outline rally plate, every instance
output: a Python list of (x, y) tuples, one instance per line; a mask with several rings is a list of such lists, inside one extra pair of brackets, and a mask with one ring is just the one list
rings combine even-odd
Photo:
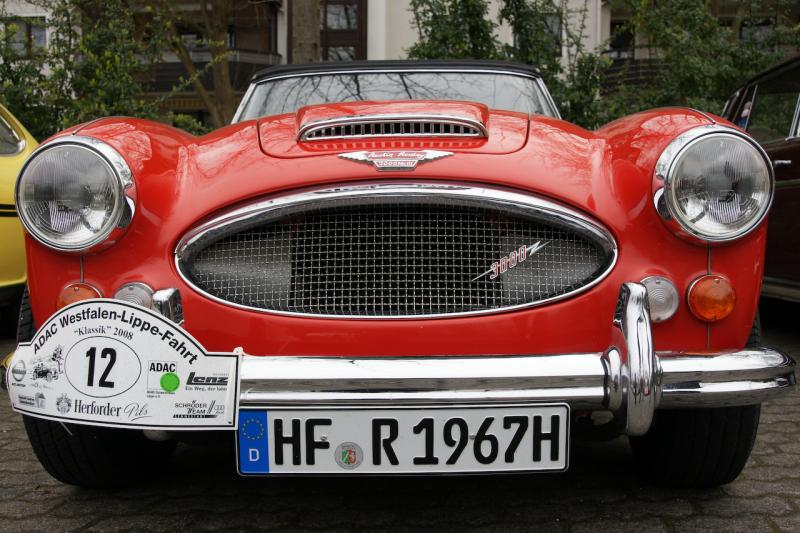
[(93, 299), (79, 302), (58, 311), (37, 332), (30, 343), (20, 343), (9, 363), (7, 380), (12, 407), (17, 411), (35, 417), (100, 426), (151, 429), (236, 429), (238, 407), (239, 355), (232, 353), (209, 353), (183, 329), (150, 309), (117, 300)]
[(328, 408), (296, 410), (278, 408), (240, 411), (237, 435), (237, 455), (239, 474), (246, 475), (289, 474), (400, 474), (535, 471), (565, 471), (569, 466), (569, 407), (565, 404), (535, 404), (531, 405), (445, 406), (394, 408)]

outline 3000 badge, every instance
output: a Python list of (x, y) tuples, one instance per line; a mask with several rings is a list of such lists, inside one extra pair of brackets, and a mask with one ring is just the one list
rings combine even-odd
[(235, 429), (237, 424), (239, 355), (229, 353), (207, 353), (199, 343), (177, 326), (151, 310), (125, 302), (98, 299), (80, 302), (61, 310), (47, 321), (29, 343), (20, 344), (10, 364), (9, 392), (14, 409), (33, 416), (104, 426), (183, 429), (202, 428)]

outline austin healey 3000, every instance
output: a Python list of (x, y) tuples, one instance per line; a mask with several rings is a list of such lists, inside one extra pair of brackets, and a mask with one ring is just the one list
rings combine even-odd
[[(273, 67), (256, 75), (230, 126), (199, 137), (150, 121), (113, 117), (75, 126), (49, 139), (27, 160), (16, 185), (17, 210), (27, 232), (28, 294), (22, 307), (18, 349), (7, 362), (6, 387), (44, 469), (63, 482), (85, 485), (124, 484), (167, 460), (176, 441), (195, 431), (193, 439), (232, 436), (242, 475), (305, 474), (412, 474), (566, 470), (575, 428), (628, 436), (642, 476), (655, 482), (689, 486), (719, 485), (734, 480), (746, 463), (757, 432), (760, 403), (794, 386), (794, 361), (760, 343), (757, 312), (766, 236), (765, 220), (773, 197), (773, 170), (763, 150), (744, 131), (718, 117), (683, 107), (639, 112), (591, 132), (562, 120), (539, 74), (525, 66), (491, 62), (370, 62)], [(33, 361), (63, 346), (58, 379), (38, 380)]]

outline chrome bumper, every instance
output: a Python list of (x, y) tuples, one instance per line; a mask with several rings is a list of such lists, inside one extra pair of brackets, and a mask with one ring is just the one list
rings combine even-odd
[(645, 288), (637, 283), (626, 283), (621, 288), (613, 323), (614, 344), (604, 352), (537, 356), (509, 356), (364, 358), (243, 356), (241, 368), (240, 405), (244, 407), (265, 406), (307, 406), (344, 404), (375, 405), (510, 402), (567, 402), (575, 410), (611, 410), (626, 434), (635, 435), (645, 434), (651, 425), (656, 408), (709, 407), (755, 404), (778, 395), (795, 384), (794, 361), (783, 353), (765, 347), (717, 354), (658, 353), (654, 351)]

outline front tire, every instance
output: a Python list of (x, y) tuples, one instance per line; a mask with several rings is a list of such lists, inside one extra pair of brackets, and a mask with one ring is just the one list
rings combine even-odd
[[(140, 430), (126, 430), (56, 422), (23, 415), (24, 426), (36, 457), (47, 472), (56, 479), (64, 483), (87, 487), (104, 488), (125, 486), (157, 475), (163, 471), (176, 445), (175, 441), (157, 442), (148, 440)], [(27, 289), (24, 289), (17, 332), (17, 342), (29, 342), (36, 333)]]
[(60, 423), (23, 415), (24, 425), (35, 455), (46, 471), (54, 478), (64, 483), (86, 487), (105, 488), (126, 486), (150, 477), (154, 477), (163, 471), (175, 446), (174, 441), (154, 442), (147, 439), (142, 431), (106, 428), (74, 424)]
[[(744, 406), (719, 408), (679, 409), (658, 411), (653, 425), (646, 435), (629, 438), (638, 470), (649, 481), (661, 485), (684, 487), (712, 487), (729, 483), (736, 479), (746, 464), (756, 438), (760, 416), (760, 404)], [(761, 345), (761, 325), (760, 316), (757, 312), (746, 346), (754, 347)]]
[(648, 480), (656, 484), (680, 487), (713, 487), (732, 482), (740, 474), (748, 459), (756, 437), (760, 413), (760, 404), (738, 407), (664, 410), (658, 412), (656, 420), (648, 433), (639, 437), (629, 437), (638, 471)]

